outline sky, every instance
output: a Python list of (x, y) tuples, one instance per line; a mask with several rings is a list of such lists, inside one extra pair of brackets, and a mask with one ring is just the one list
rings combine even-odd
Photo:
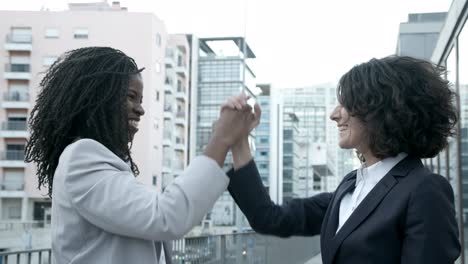
[[(270, 83), (275, 88), (291, 88), (316, 85), (323, 83), (336, 83), (340, 77), (354, 65), (367, 61), (374, 57), (379, 58), (395, 53), (400, 22), (406, 22), (409, 13), (439, 12), (448, 11), (452, 0), (286, 0), (122, 0), (120, 5), (128, 7), (129, 12), (152, 12), (164, 22), (169, 33), (190, 33), (202, 37), (244, 36), (256, 55), (254, 67), (258, 83)], [(38, 10), (45, 8), (54, 11), (66, 10), (68, 1), (62, 0), (1, 0), (0, 10)], [(74, 2), (90, 2), (82, 0), (75, 0)]]

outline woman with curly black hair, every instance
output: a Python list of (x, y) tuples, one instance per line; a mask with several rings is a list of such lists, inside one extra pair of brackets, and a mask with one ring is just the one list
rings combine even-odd
[[(453, 190), (446, 179), (430, 171), (423, 166), (421, 159), (434, 157), (447, 146), (447, 140), (453, 133), (457, 117), (454, 105), (455, 94), (450, 90), (448, 82), (442, 78), (443, 69), (428, 62), (410, 57), (391, 56), (381, 59), (374, 59), (354, 67), (341, 78), (338, 87), (338, 105), (329, 118), (337, 123), (339, 131), (339, 147), (349, 149), (356, 149), (362, 162), (361, 167), (345, 176), (335, 192), (319, 194), (308, 198), (294, 199), (283, 205), (274, 204), (263, 186), (245, 138), (233, 146), (234, 169), (227, 174), (230, 178), (229, 191), (249, 221), (253, 229), (260, 233), (286, 237), (295, 235), (304, 236), (321, 235), (321, 253), (324, 264), (340, 263), (373, 264), (435, 264), (454, 263), (460, 253), (457, 224), (455, 218)], [(222, 108), (232, 108), (236, 105), (245, 105), (245, 96), (238, 96), (228, 101)]]
[[(172, 184), (168, 185), (163, 193), (157, 193), (154, 188), (139, 183), (135, 178), (139, 173), (130, 151), (140, 118), (143, 114), (143, 85), (141, 73), (134, 60), (118, 50), (106, 47), (89, 47), (70, 51), (61, 56), (50, 68), (40, 84), (41, 90), (31, 114), (30, 123), (31, 136), (26, 148), (26, 161), (37, 163), (39, 186), (47, 187), (52, 200), (52, 263), (138, 263), (153, 264), (159, 262), (161, 254), (161, 242), (180, 238), (199, 222), (227, 187), (228, 179), (221, 168), (230, 146), (250, 131), (240, 124), (256, 121), (251, 112), (223, 111), (214, 128), (213, 135), (203, 155), (193, 160), (188, 168)], [(171, 263), (170, 247), (164, 247), (165, 263)]]

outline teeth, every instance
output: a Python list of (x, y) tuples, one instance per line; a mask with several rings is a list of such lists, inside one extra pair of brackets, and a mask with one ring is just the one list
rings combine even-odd
[(139, 122), (135, 120), (129, 120), (129, 126), (131, 126), (135, 128), (139, 128), (138, 127)]

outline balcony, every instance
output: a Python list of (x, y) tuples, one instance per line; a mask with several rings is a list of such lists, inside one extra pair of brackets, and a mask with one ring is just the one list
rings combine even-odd
[(174, 150), (179, 151), (184, 151), (185, 149), (185, 144), (175, 144), (174, 149)]
[(175, 65), (176, 64), (174, 54), (175, 56), (174, 50), (170, 49), (166, 49), (165, 60), (166, 69), (167, 68), (173, 68)]
[(29, 137), (29, 133), (27, 130), (27, 122), (25, 121), (6, 121), (2, 123), (2, 128), (0, 132), (0, 137), (5, 138), (27, 138)]
[(175, 144), (174, 149), (177, 151), (184, 151), (185, 149), (185, 140), (183, 138), (179, 137), (176, 136)]
[(186, 101), (187, 97), (186, 99), (186, 94), (185, 90), (179, 90), (179, 88), (175, 94), (176, 99), (180, 99), (181, 100)]
[(170, 173), (168, 174), (172, 173), (172, 169), (171, 165), (172, 167), (171, 159), (166, 157), (163, 160), (163, 164), (162, 173)]
[(164, 114), (164, 119), (173, 119), (174, 117), (174, 113), (165, 110), (163, 116)]
[(9, 92), (4, 93), (4, 95), (2, 103), (2, 107), (6, 109), (30, 109), (31, 105), (29, 99), (29, 92), (11, 91)]
[(172, 78), (171, 78), (168, 76), (166, 76), (164, 85), (165, 91), (165, 92), (170, 93), (172, 93), (173, 89), (173, 82)]
[(171, 139), (164, 138), (163, 141), (163, 146), (167, 147), (171, 147), (172, 146), (172, 142)]
[(24, 191), (24, 182), (4, 181), (2, 182), (0, 182), (0, 191)]
[(173, 92), (173, 88), (171, 84), (165, 83), (164, 85), (164, 89), (165, 93), (171, 94)]
[(185, 118), (185, 112), (179, 112), (176, 114), (175, 123), (176, 125), (185, 126), (186, 119)]
[(31, 51), (32, 49), (32, 35), (28, 34), (8, 34), (6, 38), (6, 41), (4, 45), (5, 50), (10, 51)]
[[(319, 237), (297, 237), (285, 239), (269, 236), (265, 236), (251, 232), (238, 233), (215, 235), (193, 236), (189, 236), (172, 242), (172, 263), (176, 264), (185, 263), (262, 263), (274, 264), (295, 263), (310, 263), (309, 261), (313, 260), (320, 254)], [(20, 263), (20, 259), (34, 261), (24, 263), (50, 263), (51, 257), (51, 250), (48, 248), (19, 251), (10, 251), (0, 252), (0, 259), (5, 263)]]
[(4, 78), (8, 80), (29, 80), (31, 79), (31, 75), (30, 64), (5, 64), (5, 67)]
[(188, 75), (187, 71), (187, 67), (183, 64), (180, 64), (175, 67), (175, 72), (179, 75), (183, 77), (187, 77)]
[(25, 162), (24, 161), (24, 151), (22, 150), (9, 150), (1, 152), (0, 153), (0, 167), (3, 168), (25, 168), (26, 166)]

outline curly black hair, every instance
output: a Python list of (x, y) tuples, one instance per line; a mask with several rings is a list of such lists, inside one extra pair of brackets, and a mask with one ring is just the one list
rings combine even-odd
[(123, 160), (130, 163), (133, 174), (138, 175), (139, 171), (130, 154), (131, 142), (129, 142), (128, 127), (128, 120), (126, 107), (130, 76), (141, 72), (134, 60), (118, 50), (108, 47), (87, 47), (66, 52), (49, 68), (40, 84), (42, 89), (39, 93), (34, 107), (30, 115), (29, 122), (31, 134), (26, 146), (25, 153), (27, 162), (35, 162), (37, 166), (37, 174), (39, 182), (39, 190), (43, 186), (48, 188), (48, 196), (52, 196), (53, 177), (58, 164), (59, 158), (66, 146), (79, 138), (88, 138), (98, 141)]
[(445, 69), (427, 61), (405, 56), (391, 56), (380, 59), (374, 59), (356, 66), (340, 78), (337, 93), (339, 102), (351, 115), (356, 117), (365, 124), (370, 152), (376, 157), (381, 159), (394, 156), (401, 152), (405, 152), (411, 156), (421, 158), (430, 158), (435, 156), (447, 146), (448, 137), (453, 136), (455, 132), (455, 125), (458, 119), (455, 103), (456, 95), (450, 88), (449, 83), (444, 77)]

